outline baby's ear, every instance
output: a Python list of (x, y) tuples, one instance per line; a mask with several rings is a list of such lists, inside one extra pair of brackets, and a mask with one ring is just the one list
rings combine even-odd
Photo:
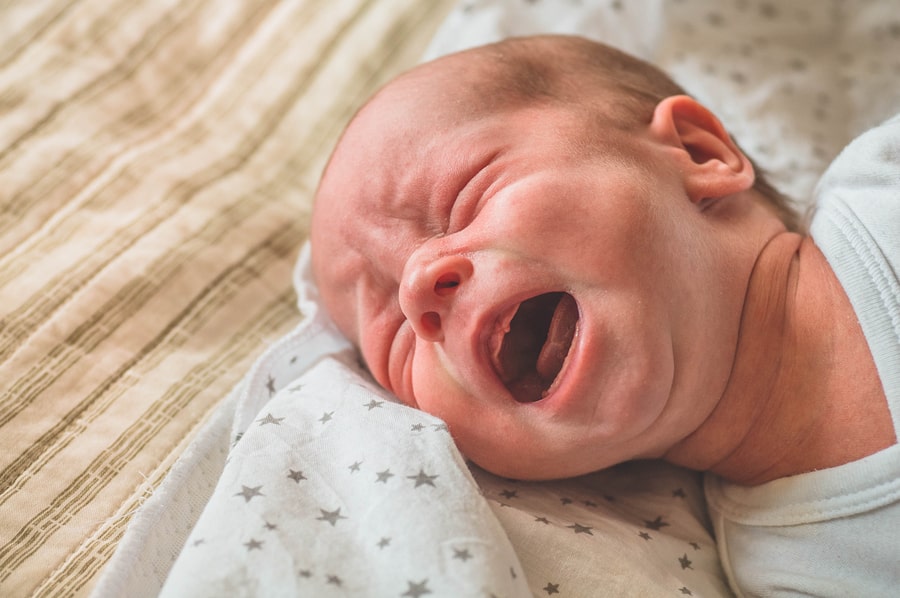
[(684, 174), (686, 191), (693, 202), (699, 203), (706, 199), (719, 198), (748, 189), (753, 185), (755, 177), (752, 165), (749, 160), (736, 145), (719, 120), (706, 108), (694, 99), (684, 95), (667, 97), (656, 106), (650, 126), (651, 133), (660, 141), (674, 148)]

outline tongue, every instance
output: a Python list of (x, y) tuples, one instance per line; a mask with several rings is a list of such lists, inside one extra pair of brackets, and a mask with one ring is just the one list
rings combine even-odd
[(540, 377), (548, 382), (554, 380), (559, 373), (574, 337), (578, 316), (577, 305), (571, 295), (564, 294), (558, 304), (553, 314), (546, 340), (541, 350), (536, 363), (536, 370)]

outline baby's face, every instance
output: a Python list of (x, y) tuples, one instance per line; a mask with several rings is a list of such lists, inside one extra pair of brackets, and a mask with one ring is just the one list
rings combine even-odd
[(748, 267), (735, 268), (721, 246), (730, 240), (686, 199), (677, 168), (668, 164), (667, 151), (646, 134), (606, 131), (600, 143), (574, 114), (559, 108), (529, 106), (466, 120), (437, 104), (386, 95), (362, 112), (340, 143), (319, 192), (312, 227), (313, 262), (323, 300), (343, 331), (357, 343), (375, 379), (405, 402), (444, 419), (463, 452), (486, 469), (515, 478), (546, 478), (578, 475), (633, 458), (658, 456), (699, 426), (722, 393), (731, 367)]

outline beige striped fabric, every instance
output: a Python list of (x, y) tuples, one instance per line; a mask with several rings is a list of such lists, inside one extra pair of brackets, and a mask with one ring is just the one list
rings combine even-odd
[(300, 321), (289, 279), (293, 262), (306, 234), (312, 191), (333, 142), (355, 107), (388, 77), (415, 62), (454, 0), (13, 0), (0, 3), (0, 596), (66, 596), (87, 594), (123, 532), (131, 513), (159, 481), (218, 401), (225, 396), (264, 348)]

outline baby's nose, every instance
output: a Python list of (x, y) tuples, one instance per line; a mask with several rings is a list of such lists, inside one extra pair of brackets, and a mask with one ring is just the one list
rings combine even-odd
[(400, 307), (419, 337), (432, 342), (438, 342), (444, 339), (444, 328), (461, 288), (471, 276), (473, 271), (472, 263), (467, 257), (460, 255), (449, 255), (437, 256), (420, 250), (412, 255), (405, 266), (399, 292)]

